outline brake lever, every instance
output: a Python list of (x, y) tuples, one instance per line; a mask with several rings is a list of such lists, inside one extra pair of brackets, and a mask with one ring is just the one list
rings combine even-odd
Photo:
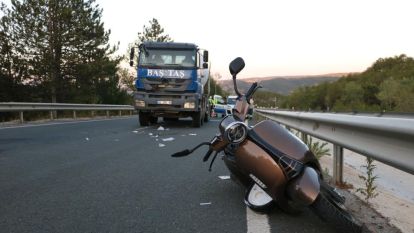
[(211, 155), (213, 151), (212, 147), (211, 149), (210, 147), (207, 153), (206, 153), (203, 159), (203, 162), (209, 161), (208, 160)]
[(218, 152), (216, 151), (210, 164), (209, 168), (209, 172), (213, 171), (212, 170), (212, 166), (218, 154)]

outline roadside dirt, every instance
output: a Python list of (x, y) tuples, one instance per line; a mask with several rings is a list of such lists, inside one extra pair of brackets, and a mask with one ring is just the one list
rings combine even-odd
[[(362, 200), (365, 198), (359, 193), (356, 192), (356, 189), (363, 186), (362, 180), (357, 175), (363, 175), (363, 172), (356, 168), (356, 167), (345, 162), (344, 165), (344, 180), (346, 184), (349, 184), (354, 187), (347, 189), (339, 189), (342, 194), (346, 197), (346, 205), (347, 207), (357, 219), (365, 224), (369, 232), (387, 233), (391, 232), (414, 233), (414, 202), (387, 187), (385, 187), (377, 183), (377, 190), (379, 195), (375, 198), (371, 200), (369, 204)], [(332, 156), (324, 156), (320, 161), (323, 168), (328, 168), (331, 176), (332, 174)], [(345, 151), (345, 157), (348, 156), (347, 160), (359, 160), (359, 158), (354, 159), (352, 158), (358, 155), (350, 151)], [(405, 175), (408, 177), (412, 175), (401, 172), (400, 177), (394, 176), (396, 183), (400, 183), (400, 181)], [(382, 167), (387, 165), (377, 162), (377, 171)], [(378, 179), (384, 178), (385, 174), (382, 173)]]

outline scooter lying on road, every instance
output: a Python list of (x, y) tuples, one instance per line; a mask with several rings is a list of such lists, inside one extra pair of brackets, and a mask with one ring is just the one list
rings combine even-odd
[(219, 124), (219, 133), (209, 142), (203, 142), (191, 150), (187, 149), (172, 155), (172, 157), (182, 157), (190, 154), (203, 145), (208, 145), (209, 149), (203, 159), (205, 163), (214, 152), (210, 165), (210, 169), (219, 152), (224, 152), (223, 159), (230, 172), (233, 179), (244, 185), (247, 189), (245, 200), (246, 205), (255, 211), (266, 211), (276, 204), (287, 213), (294, 213), (304, 207), (309, 207), (323, 220), (328, 221), (338, 232), (361, 232), (361, 227), (347, 211), (344, 206), (345, 198), (341, 195), (335, 189), (324, 182), (320, 164), (314, 155), (305, 144), (289, 131), (273, 121), (265, 120), (250, 128), (244, 121), (248, 112), (252, 96), (260, 86), (255, 81), (245, 95), (240, 94), (237, 88), (236, 75), (243, 69), (245, 64), (242, 58), (237, 58), (230, 63), (230, 72), (233, 77), (234, 89), (238, 97), (232, 114), (225, 117)]

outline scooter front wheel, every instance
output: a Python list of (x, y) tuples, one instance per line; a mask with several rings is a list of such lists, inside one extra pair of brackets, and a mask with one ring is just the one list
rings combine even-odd
[(245, 198), (245, 204), (251, 209), (258, 212), (265, 212), (269, 210), (273, 207), (275, 203), (271, 197), (258, 185), (255, 182), (248, 190), (246, 193)]

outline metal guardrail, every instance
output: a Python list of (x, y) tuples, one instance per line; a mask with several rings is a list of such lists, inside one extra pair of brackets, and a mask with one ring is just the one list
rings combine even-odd
[(57, 103), (35, 103), (13, 102), (0, 102), (0, 112), (20, 112), (20, 120), (22, 124), (24, 121), (24, 117), (23, 112), (28, 111), (50, 111), (50, 119), (52, 120), (56, 117), (54, 112), (60, 110), (69, 110), (73, 111), (73, 118), (75, 119), (77, 118), (76, 111), (92, 111), (92, 118), (94, 115), (94, 111), (106, 111), (107, 118), (109, 115), (109, 111), (119, 111), (119, 115), (121, 116), (123, 111), (130, 111), (130, 115), (134, 109), (134, 107), (130, 105), (114, 105), (92, 104), (79, 104)]
[(367, 156), (414, 175), (414, 117), (405, 115), (397, 116), (375, 115), (367, 115), (320, 113), (279, 111), (260, 109), (256, 109), (256, 112), (265, 117), (302, 132), (329, 142), (333, 143), (334, 147), (334, 178), (336, 182), (342, 183), (343, 152), (343, 148), (349, 149), (362, 155)]

